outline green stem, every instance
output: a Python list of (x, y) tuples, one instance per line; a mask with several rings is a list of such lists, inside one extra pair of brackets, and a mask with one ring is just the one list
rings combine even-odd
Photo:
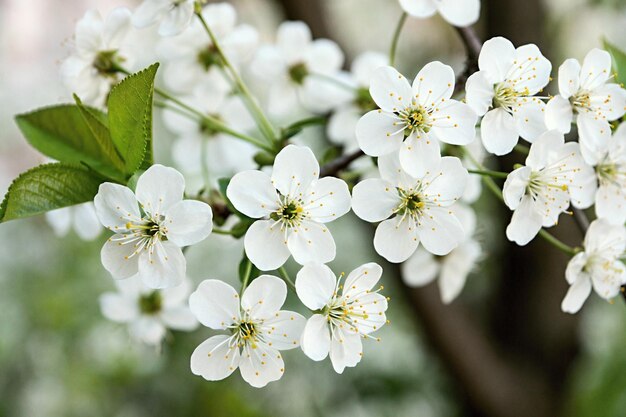
[(238, 72), (230, 62), (222, 49), (215, 36), (202, 15), (201, 10), (196, 10), (196, 15), (207, 33), (216, 51), (219, 55), (224, 65), (236, 86), (241, 93), (248, 108), (257, 122), (262, 133), (271, 144), (277, 141), (276, 133), (271, 123), (253, 97), (250, 91), (243, 81)]
[(508, 173), (496, 171), (488, 170), (480, 170), (468, 169), (469, 174), (470, 173), (497, 178), (505, 178), (505, 180), (508, 176)]
[(246, 258), (246, 262), (242, 283), (241, 294), (245, 290), (248, 284), (252, 269), (252, 264), (250, 260)]
[(517, 144), (516, 146), (515, 144), (514, 150), (521, 154), (526, 155), (528, 155), (530, 150), (529, 147), (526, 146), (521, 144)]
[(544, 229), (541, 229), (538, 234), (548, 242), (565, 253), (569, 255), (574, 255), (579, 252), (577, 249), (573, 248), (566, 244), (562, 242)]
[(295, 285), (289, 276), (289, 275), (284, 266), (281, 266), (278, 270), (278, 271), (281, 276), (285, 281), (291, 290), (292, 289), (295, 293)]
[(408, 16), (406, 12), (403, 12), (397, 24), (396, 28), (394, 32), (392, 41), (389, 54), (389, 62), (390, 66), (394, 66), (398, 42), (399, 40), (400, 34)]
[(221, 235), (232, 235), (232, 231), (214, 228), (212, 230), (212, 234), (213, 233)]

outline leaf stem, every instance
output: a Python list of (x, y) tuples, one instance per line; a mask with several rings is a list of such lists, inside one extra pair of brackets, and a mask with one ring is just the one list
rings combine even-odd
[(212, 229), (212, 233), (213, 233), (221, 235), (231, 235), (233, 234), (232, 231), (228, 230), (221, 229), (215, 228)]
[(277, 270), (281, 276), (285, 281), (291, 290), (292, 289), (295, 293), (295, 284), (294, 284), (284, 266), (282, 266)]
[(527, 146), (521, 144), (517, 144), (516, 146), (515, 144), (514, 150), (521, 154), (526, 155), (528, 155), (530, 150)]
[(488, 170), (480, 170), (468, 169), (468, 172), (474, 174), (496, 178), (507, 178), (509, 173), (496, 171)]
[(389, 54), (389, 65), (394, 67), (399, 38), (403, 27), (405, 23), (408, 16), (407, 12), (403, 12), (399, 19), (395, 30), (393, 36)]

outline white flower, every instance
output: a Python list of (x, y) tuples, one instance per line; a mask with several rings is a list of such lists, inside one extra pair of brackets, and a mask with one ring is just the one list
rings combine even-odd
[(466, 238), (454, 249), (447, 255), (438, 258), (420, 247), (406, 262), (401, 265), (402, 277), (406, 284), (413, 287), (426, 285), (438, 278), (438, 285), (442, 302), (449, 305), (461, 292), (465, 284), (467, 277), (472, 271), (482, 255), (481, 245), (473, 238), (476, 222), (476, 215), (470, 207), (459, 204), (454, 207), (454, 211), (462, 224)]
[(130, 22), (131, 12), (125, 8), (115, 8), (104, 21), (97, 10), (89, 10), (76, 25), (74, 37), (75, 50), (63, 63), (61, 67), (61, 75), (68, 89), (77, 94), (85, 104), (102, 106), (112, 86), (121, 80), (123, 75), (117, 71), (116, 66), (126, 62), (129, 56), (123, 44), (131, 28)]
[(327, 130), (328, 138), (334, 143), (344, 146), (344, 151), (350, 152), (358, 149), (355, 132), (356, 126), (361, 116), (368, 111), (376, 109), (376, 105), (372, 99), (369, 90), (370, 80), (375, 70), (380, 67), (387, 65), (388, 61), (387, 55), (376, 52), (365, 52), (356, 57), (351, 66), (351, 72), (345, 82), (354, 87), (354, 93), (350, 96), (348, 101), (337, 107), (328, 120)]
[(606, 82), (611, 78), (611, 57), (608, 52), (598, 49), (592, 49), (585, 57), (582, 67), (576, 59), (568, 59), (559, 68), (559, 90), (560, 94), (551, 99), (547, 104), (545, 118), (546, 124), (549, 129), (555, 129), (567, 134), (571, 128), (571, 124), (575, 116), (580, 138), (581, 152), (586, 161), (591, 164), (595, 164), (598, 159), (597, 153), (603, 149), (611, 134), (611, 128), (609, 122), (620, 118), (626, 111), (626, 91), (620, 85)]
[(455, 26), (464, 27), (474, 24), (478, 20), (480, 12), (480, 0), (399, 0), (401, 6), (405, 12), (414, 17), (423, 18), (429, 17), (438, 12), (446, 21)]
[(102, 227), (96, 215), (95, 208), (92, 202), (86, 203), (46, 212), (45, 217), (56, 235), (60, 237), (67, 235), (72, 228), (82, 240), (89, 241), (96, 239), (102, 231)]
[(191, 310), (203, 325), (216, 330), (229, 330), (232, 335), (217, 335), (209, 338), (196, 348), (191, 357), (191, 372), (210, 381), (222, 380), (239, 367), (243, 379), (254, 387), (262, 387), (281, 378), (284, 372), (284, 362), (279, 351), (297, 348), (305, 323), (305, 318), (299, 314), (291, 311), (280, 310), (286, 299), (287, 291), (285, 283), (276, 277), (265, 274), (253, 280), (245, 290), (240, 301), (238, 292), (229, 285), (219, 280), (204, 280), (191, 296), (189, 302)]
[(194, 11), (194, 0), (144, 0), (142, 4), (136, 9), (132, 17), (132, 22), (135, 27), (139, 28), (143, 28), (159, 22), (159, 34), (162, 36), (173, 36), (182, 32), (190, 25)]
[(405, 78), (393, 68), (388, 66), (377, 69), (371, 79), (370, 92), (373, 99), (380, 108), (366, 113), (359, 121), (356, 128), (356, 135), (360, 148), (367, 154), (373, 156), (382, 156), (400, 150), (400, 159), (403, 169), (415, 177), (420, 177), (438, 165), (440, 157), (439, 141), (457, 145), (466, 145), (473, 141), (477, 117), (469, 106), (450, 98), (454, 89), (455, 77), (452, 68), (437, 61), (428, 64), (421, 69), (411, 86)]
[(139, 275), (127, 279), (115, 281), (118, 291), (105, 293), (100, 296), (100, 308), (104, 316), (110, 320), (128, 324), (131, 336), (144, 343), (151, 345), (159, 345), (166, 334), (167, 329), (191, 331), (197, 328), (198, 323), (187, 305), (187, 298), (191, 291), (191, 282), (185, 278), (179, 286), (163, 290), (156, 290), (145, 287)]
[(586, 186), (592, 182), (588, 180), (593, 177), (593, 171), (582, 159), (578, 143), (574, 142), (564, 143), (564, 135), (552, 129), (540, 136), (531, 146), (526, 165), (516, 169), (509, 174), (504, 185), (503, 196), (505, 204), (514, 211), (511, 221), (506, 230), (508, 239), (524, 246), (534, 238), (542, 227), (550, 227), (556, 225), (559, 215), (567, 210), (571, 202), (578, 207), (588, 206), (593, 200)]
[(336, 276), (328, 266), (320, 264), (305, 265), (298, 273), (295, 285), (297, 294), (304, 305), (317, 313), (309, 318), (302, 334), (301, 347), (305, 354), (315, 361), (320, 361), (329, 356), (336, 373), (342, 373), (346, 367), (354, 367), (359, 363), (363, 354), (361, 338), (374, 338), (370, 335), (386, 323), (385, 312), (388, 306), (387, 299), (377, 292), (382, 288), (372, 291), (382, 275), (382, 269), (377, 263), (367, 263), (352, 271), (341, 286), (341, 275), (338, 280)]
[(319, 165), (310, 148), (288, 145), (276, 157), (271, 177), (264, 172), (251, 170), (238, 173), (232, 178), (227, 189), (227, 196), (237, 210), (248, 216), (259, 220), (252, 224), (245, 236), (244, 243), (246, 254), (255, 266), (264, 271), (276, 269), (285, 263), (291, 254), (297, 263), (304, 264), (311, 262), (324, 263), (333, 260), (336, 254), (335, 242), (330, 232), (324, 224), (332, 221), (347, 213), (350, 208), (350, 195), (346, 182), (332, 177), (319, 178)]
[(478, 63), (480, 70), (469, 77), (466, 84), (466, 101), (479, 116), (484, 115), (481, 124), (481, 133), (483, 144), (488, 152), (498, 155), (510, 153), (518, 142), (519, 136), (530, 142), (534, 141), (539, 135), (546, 131), (544, 120), (544, 112), (545, 104), (535, 95), (545, 87), (549, 81), (552, 64), (545, 58), (535, 44), (524, 45), (516, 49), (510, 41), (501, 37), (495, 37), (485, 42), (480, 53)]
[[(163, 72), (164, 81), (168, 88), (178, 92), (189, 93), (200, 85), (204, 87), (208, 96), (214, 93), (221, 94), (232, 91), (231, 83), (223, 74), (223, 61), (199, 20), (194, 22), (190, 28), (178, 36), (163, 39), (158, 48), (158, 52), (165, 64)], [(236, 25), (237, 15), (232, 5), (225, 3), (207, 5), (202, 11), (202, 15), (216, 37), (221, 48), (231, 64), (237, 68), (251, 58), (258, 41), (258, 33), (254, 28), (248, 25)]]
[(314, 112), (327, 112), (344, 97), (345, 92), (333, 82), (321, 77), (333, 76), (339, 72), (344, 62), (344, 55), (336, 43), (327, 39), (319, 39), (313, 40), (310, 30), (304, 22), (288, 22), (281, 23), (278, 29), (276, 41), (276, 45), (266, 45), (259, 49), (250, 67), (253, 74), (269, 85), (268, 108), (269, 113), (275, 116), (284, 116), (292, 113), (301, 107)]
[(591, 292), (592, 287), (599, 296), (605, 299), (610, 299), (619, 294), (621, 285), (626, 284), (626, 267), (620, 259), (626, 249), (626, 228), (622, 225), (610, 224), (601, 218), (592, 222), (585, 236), (584, 245), (584, 251), (575, 255), (568, 264), (566, 271), (566, 279), (571, 286), (562, 303), (561, 307), (564, 312), (577, 313)]
[(597, 154), (597, 160), (595, 165), (595, 169), (599, 186), (595, 198), (595, 209), (597, 217), (605, 219), (607, 222), (622, 226), (626, 221), (626, 125), (621, 124), (613, 135), (605, 142), (599, 146)]
[(210, 206), (202, 202), (193, 200), (183, 200), (184, 179), (178, 171), (159, 165), (154, 165), (138, 178), (135, 194), (128, 188), (119, 184), (105, 183), (100, 185), (99, 191), (94, 200), (97, 215), (104, 226), (116, 233), (104, 245), (101, 252), (101, 259), (104, 266), (116, 279), (128, 278), (138, 273), (146, 286), (153, 288), (168, 288), (179, 284), (185, 276), (186, 262), (181, 247), (190, 245), (200, 242), (210, 234), (212, 227), (212, 212)]
[(398, 263), (405, 261), (414, 253), (421, 241), (425, 249), (436, 255), (446, 255), (464, 239), (463, 227), (452, 210), (452, 206), (463, 194), (468, 174), (457, 157), (443, 157), (435, 168), (421, 177), (412, 177), (401, 168), (397, 154), (382, 156), (378, 160), (381, 179), (367, 179), (357, 184), (353, 190), (352, 209), (362, 219), (369, 222), (381, 222), (376, 229), (374, 240), (374, 247), (379, 254), (391, 262)]

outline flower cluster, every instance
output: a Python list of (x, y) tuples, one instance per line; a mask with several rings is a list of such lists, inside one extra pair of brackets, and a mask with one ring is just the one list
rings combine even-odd
[[(313, 361), (329, 358), (336, 373), (357, 365), (363, 356), (363, 339), (380, 339), (373, 334), (387, 323), (388, 298), (380, 294), (383, 268), (372, 261), (338, 277), (326, 264), (351, 248), (337, 247), (333, 222), (351, 211), (360, 219), (373, 224), (372, 248), (388, 262), (399, 263), (405, 285), (420, 286), (438, 279), (442, 302), (449, 303), (459, 296), (468, 277), (483, 257), (479, 233), (482, 216), (470, 206), (479, 198), (481, 178), (513, 213), (505, 237), (522, 246), (540, 235), (573, 256), (564, 275), (571, 286), (562, 304), (563, 312), (578, 312), (593, 287), (604, 300), (614, 298), (626, 282), (624, 259), (626, 237), (626, 127), (617, 124), (626, 111), (626, 90), (612, 79), (610, 53), (595, 48), (582, 63), (570, 58), (558, 69), (558, 96), (546, 95), (552, 66), (535, 44), (516, 46), (502, 36), (485, 41), (477, 60), (478, 70), (464, 81), (447, 65), (436, 60), (415, 69), (412, 83), (393, 66), (387, 56), (371, 50), (356, 57), (349, 72), (343, 70), (344, 54), (331, 39), (314, 39), (305, 22), (284, 22), (278, 27), (274, 42), (262, 44), (255, 28), (238, 22), (234, 7), (223, 3), (207, 5), (189, 0), (145, 0), (135, 11), (116, 9), (104, 19), (92, 10), (77, 23), (74, 52), (60, 69), (68, 86), (82, 101), (80, 108), (89, 124), (102, 115), (114, 85), (147, 62), (162, 61), (162, 74), (153, 89), (164, 124), (172, 133), (171, 159), (176, 169), (153, 163), (151, 150), (142, 149), (142, 159), (131, 173), (102, 182), (92, 203), (48, 213), (48, 219), (60, 235), (72, 226), (81, 237), (93, 240), (101, 231), (94, 218), (113, 233), (100, 251), (103, 267), (115, 278), (119, 293), (105, 293), (100, 300), (104, 316), (129, 325), (131, 335), (147, 344), (160, 345), (168, 329), (190, 331), (201, 325), (220, 332), (198, 346), (191, 356), (191, 372), (211, 381), (224, 379), (238, 368), (244, 381), (257, 388), (281, 378), (286, 368), (280, 351), (299, 348)], [(193, 293), (186, 269), (185, 248), (205, 240), (213, 232), (243, 239), (244, 255), (240, 265), (241, 292), (221, 279), (204, 279)], [(466, 27), (479, 19), (480, 1), (399, 0), (406, 16), (429, 17), (437, 12), (452, 25)], [(544, 230), (557, 225), (560, 215), (593, 207), (597, 218), (587, 229), (582, 248), (571, 248)], [(505, 171), (493, 171), (482, 165), (486, 155), (526, 158)], [(326, 139), (311, 144), (302, 131), (314, 124), (325, 124)], [(302, 313), (282, 309), (290, 287)], [(294, 282), (284, 265), (292, 258), (299, 271)], [(367, 154), (373, 161), (357, 170), (350, 164)], [(564, 138), (575, 129), (580, 141)]]

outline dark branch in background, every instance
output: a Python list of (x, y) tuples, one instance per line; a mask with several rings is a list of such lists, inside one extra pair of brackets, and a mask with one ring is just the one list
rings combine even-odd
[(460, 92), (465, 86), (465, 84), (470, 75), (477, 71), (478, 71), (478, 58), (482, 47), (482, 43), (480, 39), (477, 35), (473, 27), (464, 27), (466, 28), (455, 27), (455, 28), (463, 43), (466, 51), (466, 59), (464, 71), (457, 76), (455, 87), (455, 93)]
[(336, 159), (321, 167), (320, 173), (320, 177), (334, 176), (341, 171), (345, 169), (354, 161), (364, 155), (363, 150), (357, 150), (350, 154), (346, 154)]

